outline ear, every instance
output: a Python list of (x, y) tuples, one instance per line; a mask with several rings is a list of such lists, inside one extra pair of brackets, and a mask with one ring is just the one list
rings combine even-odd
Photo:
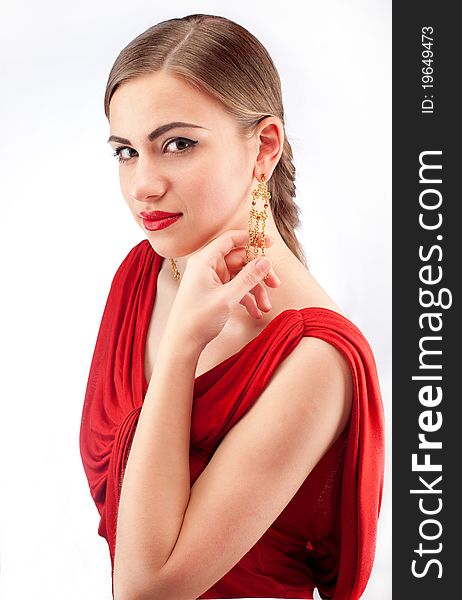
[(259, 181), (261, 173), (265, 173), (265, 180), (269, 180), (283, 152), (284, 135), (284, 127), (280, 118), (276, 116), (271, 115), (260, 121), (254, 134), (256, 138), (258, 153), (256, 160), (254, 172), (254, 177)]

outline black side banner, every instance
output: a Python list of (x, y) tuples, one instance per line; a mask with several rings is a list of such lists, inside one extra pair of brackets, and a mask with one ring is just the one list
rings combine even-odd
[(461, 262), (460, 177), (462, 166), (459, 142), (462, 132), (459, 95), (461, 22), (456, 17), (456, 3), (415, 1), (394, 3), (393, 9), (393, 590), (395, 598), (426, 599), (459, 597), (461, 518), (461, 461), (462, 425), (459, 409), (462, 403), (459, 378), (462, 373), (460, 294)]

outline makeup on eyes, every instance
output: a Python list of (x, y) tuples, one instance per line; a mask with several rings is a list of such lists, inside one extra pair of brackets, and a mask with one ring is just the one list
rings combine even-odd
[[(178, 155), (183, 154), (187, 152), (193, 148), (198, 142), (198, 140), (192, 140), (188, 138), (184, 137), (177, 137), (169, 140), (164, 144), (164, 148), (175, 142), (185, 142), (190, 145), (185, 148), (181, 149), (176, 152), (166, 152), (163, 154), (170, 155)], [(128, 161), (134, 157), (127, 158), (123, 158), (121, 155), (122, 151), (127, 150), (131, 150), (136, 151), (131, 148), (127, 146), (119, 146), (114, 149), (113, 156), (117, 159), (119, 163), (124, 163)]]

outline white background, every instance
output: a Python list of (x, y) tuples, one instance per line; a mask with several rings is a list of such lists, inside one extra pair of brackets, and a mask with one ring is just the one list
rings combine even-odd
[(301, 208), (303, 227), (297, 234), (305, 247), (312, 273), (367, 337), (377, 359), (387, 422), (387, 447), (385, 485), (375, 565), (363, 600), (385, 600), (391, 597), (391, 0), (285, 1), (186, 2), (110, 1), (68, 3), (30, 0), (16, 3), (3, 2), (0, 9), (1, 121), (1, 274), (2, 388), (0, 430), (1, 491), (0, 500), (0, 597), (4, 600), (110, 600), (110, 555), (105, 540), (97, 535), (99, 518), (88, 489), (79, 453), (78, 436), (85, 388), (96, 336), (112, 277), (129, 250), (144, 237), (125, 204), (119, 188), (117, 164), (106, 141), (110, 130), (102, 107), (108, 73), (118, 53), (129, 41), (156, 22), (196, 12), (222, 14), (249, 29), (267, 47), (281, 75), (285, 105), (287, 134), (293, 148), (297, 173), (297, 202)]

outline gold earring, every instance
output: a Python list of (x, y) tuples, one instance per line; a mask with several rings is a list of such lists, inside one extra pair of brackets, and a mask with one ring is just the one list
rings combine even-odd
[(169, 258), (170, 263), (172, 268), (174, 278), (177, 282), (180, 278), (180, 272), (179, 272), (175, 261), (173, 258)]
[[(252, 191), (253, 200), (252, 201), (252, 206), (249, 213), (249, 220), (248, 224), (249, 228), (249, 239), (246, 246), (246, 263), (250, 262), (250, 245), (253, 245), (254, 249), (254, 258), (258, 257), (258, 235), (260, 232), (260, 223), (261, 225), (261, 241), (262, 257), (265, 256), (265, 227), (267, 216), (267, 211), (271, 195), (267, 187), (265, 180), (265, 175), (262, 173), (260, 177), (260, 182), (257, 187), (257, 188)], [(262, 198), (264, 202), (264, 207), (262, 211), (258, 211), (255, 207), (258, 196)], [(267, 279), (269, 275), (267, 274), (263, 279)]]

